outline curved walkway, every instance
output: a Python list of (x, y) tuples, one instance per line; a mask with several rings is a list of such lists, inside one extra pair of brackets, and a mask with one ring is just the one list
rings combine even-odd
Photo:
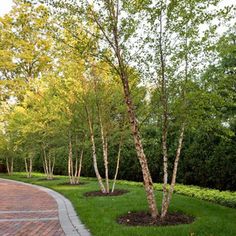
[(33, 185), (11, 180), (1, 179), (0, 177), (0, 236), (91, 236), (89, 232), (79, 220), (71, 204), (67, 199), (60, 194), (52, 190), (39, 186)]

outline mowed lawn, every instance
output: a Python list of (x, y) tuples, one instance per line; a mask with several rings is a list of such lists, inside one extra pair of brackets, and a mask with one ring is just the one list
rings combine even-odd
[[(178, 211), (195, 217), (195, 220), (192, 224), (186, 225), (159, 227), (154, 226), (146, 227), (135, 227), (120, 225), (116, 222), (116, 218), (131, 211), (142, 211), (147, 209), (146, 199), (144, 189), (141, 187), (119, 183), (116, 188), (123, 189), (127, 189), (129, 192), (121, 196), (109, 197), (85, 197), (83, 193), (90, 191), (98, 190), (98, 185), (95, 179), (89, 178), (81, 178), (85, 185), (73, 186), (63, 185), (63, 183), (68, 182), (68, 178), (61, 176), (56, 176), (54, 180), (49, 181), (44, 179), (44, 175), (40, 174), (34, 174), (32, 179), (27, 179), (24, 173), (17, 173), (10, 177), (3, 174), (0, 175), (1, 178), (8, 178), (44, 186), (50, 188), (51, 188), (67, 197), (72, 203), (81, 220), (90, 230), (93, 236), (179, 236), (236, 236), (236, 209), (226, 207), (194, 198), (180, 195), (174, 194), (170, 209), (170, 211)], [(156, 191), (156, 195), (159, 206), (161, 202), (161, 192)]]

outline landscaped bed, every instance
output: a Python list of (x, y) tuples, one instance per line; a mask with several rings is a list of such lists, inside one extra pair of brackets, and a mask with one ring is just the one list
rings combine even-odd
[[(181, 224), (173, 226), (158, 226), (158, 224), (149, 224), (149, 226), (132, 226), (118, 223), (121, 217), (138, 212), (147, 212), (147, 207), (144, 189), (130, 182), (120, 180), (117, 184), (117, 189), (127, 190), (128, 192), (119, 196), (98, 196), (88, 197), (84, 196), (85, 193), (98, 190), (98, 184), (93, 178), (82, 178), (81, 182), (87, 182), (83, 185), (68, 186), (61, 184), (69, 181), (66, 177), (56, 176), (56, 180), (42, 180), (43, 174), (34, 174), (32, 179), (21, 178), (26, 174), (22, 173), (17, 173), (10, 177), (2, 174), (0, 177), (4, 178), (8, 178), (45, 186), (53, 189), (61, 193), (71, 201), (81, 220), (91, 231), (92, 235), (97, 236), (157, 236), (186, 236), (236, 236), (236, 209), (226, 207), (210, 202), (200, 200), (195, 197), (184, 196), (178, 194), (174, 194), (170, 209), (170, 212), (174, 217), (176, 212), (189, 216), (193, 222), (186, 221), (185, 224)], [(182, 194), (186, 194), (183, 191), (192, 192), (199, 187), (182, 186)], [(157, 203), (161, 204), (161, 192), (156, 191)], [(235, 202), (235, 193), (227, 193), (227, 202), (229, 202), (228, 194), (232, 194), (232, 202)], [(204, 188), (200, 190), (204, 193)], [(223, 197), (225, 192), (221, 192)], [(179, 186), (176, 187), (178, 192)], [(206, 191), (209, 196), (211, 195)]]

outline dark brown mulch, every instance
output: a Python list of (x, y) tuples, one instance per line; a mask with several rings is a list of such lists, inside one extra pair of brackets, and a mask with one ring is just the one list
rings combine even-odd
[(74, 186), (78, 186), (87, 184), (87, 182), (80, 182), (76, 184), (72, 184), (69, 182), (66, 182), (58, 184), (59, 185)]
[(43, 180), (48, 181), (59, 180), (59, 178), (54, 178), (50, 179), (44, 178), (40, 178), (37, 180), (41, 181), (45, 181)]
[(146, 212), (128, 212), (128, 214), (121, 216), (116, 221), (120, 224), (124, 224), (130, 226), (167, 226), (171, 225), (188, 224), (192, 223), (194, 221), (194, 217), (185, 215), (186, 214), (176, 212), (167, 214), (167, 216), (163, 219), (160, 218), (160, 217), (155, 220), (153, 220), (150, 214)]
[(117, 196), (122, 195), (129, 192), (130, 191), (120, 189), (116, 189), (115, 191), (114, 189), (114, 192), (107, 193), (103, 193), (100, 191), (95, 191), (87, 192), (84, 194), (86, 197), (95, 196), (93, 197), (98, 196)]

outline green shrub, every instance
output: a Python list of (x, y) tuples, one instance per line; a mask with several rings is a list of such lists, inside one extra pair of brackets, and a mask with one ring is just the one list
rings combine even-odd
[[(197, 198), (198, 199), (204, 200), (219, 204), (225, 206), (236, 208), (236, 192), (225, 191), (221, 191), (213, 189), (204, 188), (197, 186), (188, 185), (176, 184), (174, 192), (178, 194), (184, 195)], [(142, 186), (141, 182), (121, 181), (117, 181), (121, 184), (125, 184), (135, 186)], [(160, 191), (162, 191), (162, 184), (158, 183), (157, 182), (154, 186), (155, 190)]]

